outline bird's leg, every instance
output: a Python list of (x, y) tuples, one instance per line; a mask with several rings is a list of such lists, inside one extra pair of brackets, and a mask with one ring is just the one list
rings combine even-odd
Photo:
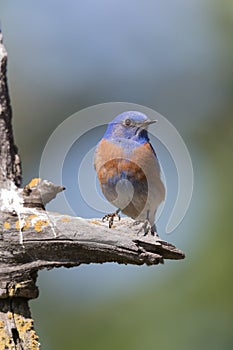
[(149, 221), (150, 220), (146, 219), (141, 227), (137, 233), (138, 234), (139, 234), (143, 231), (144, 232), (144, 236), (146, 236), (149, 232), (151, 230), (151, 226)]
[(157, 229), (155, 224), (154, 223), (152, 227), (151, 225), (151, 230), (150, 228), (151, 234), (152, 236), (156, 236), (156, 238), (160, 238), (157, 232)]
[(147, 212), (147, 217), (142, 226), (138, 232), (138, 234), (142, 231), (144, 231), (144, 236), (145, 236), (150, 232), (152, 236), (156, 236), (156, 238), (159, 238), (159, 236), (157, 232), (157, 229), (155, 224), (155, 222), (152, 226), (149, 220), (149, 209)]
[(110, 229), (113, 225), (114, 219), (116, 217), (118, 217), (119, 221), (121, 218), (119, 214), (120, 210), (121, 209), (117, 209), (116, 212), (110, 214), (106, 214), (102, 219), (103, 222), (108, 221), (109, 223), (109, 227)]
[(156, 238), (160, 238), (157, 232), (157, 229), (155, 224), (153, 224), (152, 227), (148, 219), (146, 219), (143, 224), (139, 231), (138, 230), (138, 234), (142, 232), (143, 230), (144, 232), (144, 236), (145, 236), (150, 232), (152, 236), (155, 236)]

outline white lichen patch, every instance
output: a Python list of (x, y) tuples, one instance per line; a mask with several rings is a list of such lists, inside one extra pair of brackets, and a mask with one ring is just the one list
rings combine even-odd
[[(22, 189), (18, 189), (13, 182), (8, 180), (5, 184), (4, 188), (0, 189), (0, 212), (7, 212), (13, 213), (17, 215), (18, 219), (15, 224), (15, 229), (19, 230), (20, 240), (20, 244), (24, 245), (23, 244), (23, 232), (32, 227), (36, 232), (40, 232), (49, 225), (53, 233), (56, 238), (56, 233), (54, 227), (54, 225), (46, 211), (39, 211), (35, 208), (29, 208), (23, 206), (23, 202)], [(5, 230), (11, 227), (5, 221), (4, 226)]]
[(17, 213), (22, 211), (23, 209), (23, 199), (20, 192), (16, 186), (13, 182), (9, 180), (9, 181), (6, 182), (6, 186), (0, 190), (0, 211), (7, 212), (15, 212)]
[(12, 181), (8, 180), (5, 184), (4, 189), (3, 187), (0, 191), (0, 211), (5, 212), (9, 212), (14, 213), (18, 216), (19, 222), (20, 243), (21, 244), (23, 244), (23, 240), (22, 231), (23, 221), (21, 217), (24, 208), (23, 205), (23, 200), (20, 191)]

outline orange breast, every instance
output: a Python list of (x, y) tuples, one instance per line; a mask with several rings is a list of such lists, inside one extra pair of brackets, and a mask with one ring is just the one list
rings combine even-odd
[[(98, 146), (95, 155), (95, 166), (99, 180), (103, 193), (107, 199), (117, 207), (121, 209), (123, 213), (133, 218), (140, 217), (141, 213), (143, 213), (142, 218), (146, 217), (148, 209), (151, 211), (153, 217), (158, 205), (164, 197), (164, 187), (160, 179), (160, 168), (156, 157), (149, 143), (133, 147), (131, 152), (127, 151), (127, 152), (121, 147), (107, 140), (103, 139)], [(132, 190), (126, 186), (121, 189), (116, 189), (116, 186), (120, 180), (126, 180), (130, 182), (134, 190), (133, 196), (129, 202), (125, 206), (125, 197), (127, 197), (127, 192)], [(148, 198), (150, 199), (148, 203)]]
[[(146, 176), (145, 172), (148, 168), (148, 166), (145, 166), (145, 161), (148, 160), (143, 151), (140, 152), (139, 149), (143, 147), (144, 149), (144, 146), (137, 147), (138, 150), (132, 151), (132, 155), (126, 155), (123, 148), (117, 146), (111, 142), (107, 140), (103, 139), (99, 144), (95, 156), (95, 166), (99, 180), (101, 184), (109, 182), (109, 179), (114, 178), (118, 179), (126, 177), (134, 177), (136, 181), (141, 181), (145, 180)], [(146, 153), (149, 153), (147, 146), (145, 149)]]

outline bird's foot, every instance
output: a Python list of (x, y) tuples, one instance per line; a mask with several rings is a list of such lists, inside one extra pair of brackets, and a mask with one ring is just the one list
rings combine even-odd
[(118, 220), (122, 219), (121, 218), (119, 214), (120, 210), (119, 208), (116, 212), (110, 214), (106, 214), (102, 219), (102, 222), (108, 221), (109, 225), (109, 229), (110, 228), (113, 226), (114, 218), (117, 217), (118, 217)]
[(136, 220), (133, 222), (133, 226), (136, 226), (142, 223), (141, 221)]
[[(144, 236), (148, 235), (150, 233), (151, 235), (157, 237), (155, 238), (160, 238), (157, 232), (156, 226), (155, 224), (151, 225), (149, 221), (149, 220), (146, 219), (143, 224), (141, 228), (139, 230), (137, 234), (139, 234), (143, 231), (144, 232)], [(138, 220), (137, 222), (136, 220), (134, 224), (135, 225), (139, 224)]]

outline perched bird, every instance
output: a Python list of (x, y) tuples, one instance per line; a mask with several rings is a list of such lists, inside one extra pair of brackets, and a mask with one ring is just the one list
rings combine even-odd
[(109, 202), (119, 209), (114, 213), (106, 215), (102, 220), (109, 219), (109, 227), (112, 226), (114, 217), (118, 215), (120, 211), (130, 217), (136, 220), (136, 223), (144, 222), (142, 228), (146, 234), (150, 231), (152, 235), (157, 234), (155, 223), (155, 215), (158, 207), (165, 197), (165, 189), (160, 177), (160, 168), (156, 154), (149, 140), (147, 129), (149, 125), (156, 122), (149, 119), (145, 114), (135, 111), (127, 111), (115, 117), (109, 124), (103, 137), (97, 146), (94, 158), (94, 164), (103, 194)]

